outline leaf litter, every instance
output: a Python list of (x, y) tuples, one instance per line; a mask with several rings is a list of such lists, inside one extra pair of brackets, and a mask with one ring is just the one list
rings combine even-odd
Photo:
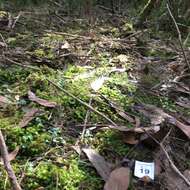
[(104, 181), (108, 181), (107, 180), (109, 177), (111, 170), (110, 164), (109, 163), (105, 161), (105, 159), (101, 156), (94, 150), (90, 148), (83, 148), (82, 150), (86, 155), (90, 161)]
[[(129, 54), (134, 54), (139, 63), (143, 62), (145, 60), (140, 53), (136, 38), (118, 39), (114, 39), (105, 35), (100, 37), (93, 33), (88, 35), (92, 37), (83, 36), (80, 34), (74, 34), (63, 32), (57, 32), (57, 35), (63, 35), (65, 39), (58, 49), (55, 48), (57, 52), (55, 62), (59, 61), (62, 62), (69, 58), (69, 61), (76, 61), (79, 65), (91, 63), (91, 59), (98, 65), (100, 61), (106, 62), (105, 59), (100, 60), (98, 56), (94, 58), (94, 52), (101, 53), (101, 48), (110, 53), (108, 64), (115, 64), (115, 68), (104, 75), (99, 77), (92, 82), (90, 86), (98, 95), (102, 93), (101, 89), (109, 78), (115, 72), (121, 73), (126, 72), (135, 80), (140, 77), (135, 75), (135, 71), (131, 72), (122, 66), (130, 62)], [(173, 125), (182, 131), (185, 136), (183, 139), (190, 138), (190, 127), (183, 121), (173, 116), (173, 114), (163, 109), (156, 106), (147, 104), (139, 105), (126, 105), (131, 107), (129, 114), (124, 108), (107, 97), (108, 108), (111, 113), (118, 116), (122, 119), (122, 123), (113, 122), (112, 125), (108, 124), (105, 124), (109, 130), (120, 132), (123, 143), (134, 145), (133, 148), (136, 149), (136, 147), (141, 146), (142, 150), (147, 146), (142, 142), (151, 135), (154, 136), (164, 129)], [(113, 170), (113, 164), (108, 163), (103, 156), (97, 153), (94, 149), (88, 148), (84, 148), (82, 149), (99, 174), (105, 182), (104, 190), (119, 189), (128, 189), (130, 182), (130, 169), (127, 167), (117, 167)], [(163, 93), (168, 92), (169, 96), (174, 92), (181, 96), (179, 100), (175, 101), (176, 97), (172, 97), (176, 104), (186, 109), (189, 109), (189, 88), (189, 84), (182, 76), (179, 81), (170, 81), (162, 82), (165, 86), (164, 90), (158, 89), (157, 85), (152, 88), (158, 96)], [(172, 178), (173, 172), (169, 164), (165, 164), (165, 171), (160, 172), (163, 165), (164, 159), (156, 157), (157, 160), (159, 171), (157, 175), (161, 175), (164, 176), (169, 188), (175, 190), (176, 186), (182, 189), (188, 189), (187, 184), (177, 175)], [(49, 108), (54, 108), (59, 104), (37, 97), (32, 91), (28, 91), (28, 99), (42, 106)], [(153, 74), (157, 74), (154, 70), (161, 70), (161, 75), (165, 74), (164, 70), (167, 70), (165, 65), (159, 65), (162, 60), (157, 57), (154, 61), (154, 57), (147, 57), (148, 62), (150, 62), (150, 69)], [(37, 114), (39, 110), (35, 108), (31, 108), (23, 117), (19, 124), (22, 129), (27, 126)], [(51, 65), (51, 68), (56, 67), (49, 58), (45, 57), (43, 59), (33, 55), (38, 63)], [(175, 136), (169, 135), (166, 140), (162, 138), (158, 140), (163, 140), (167, 147), (167, 141), (173, 138), (172, 144), (178, 141), (177, 131)], [(0, 96), (0, 107), (4, 107), (10, 103), (8, 99), (3, 96)], [(172, 49), (162, 45), (159, 39), (157, 41), (157, 48), (161, 48), (165, 51), (175, 51)], [(189, 169), (179, 167), (186, 178), (189, 178)], [(14, 160), (18, 152), (18, 147), (12, 152), (10, 154), (10, 160)], [(124, 92), (126, 96), (136, 96), (125, 91), (128, 91), (121, 85), (119, 90)], [(75, 77), (74, 78), (74, 82), (82, 78), (89, 78), (88, 71), (87, 74)], [(28, 57), (25, 57), (24, 53), (20, 52), (18, 56), (21, 61), (28, 60)], [(180, 55), (175, 58), (174, 66), (178, 69), (178, 62), (181, 62)], [(139, 116), (140, 113), (151, 121), (144, 123), (142, 117)], [(149, 182), (144, 175), (143, 181), (147, 183), (144, 184), (146, 190), (146, 186)], [(92, 44), (98, 46), (89, 50), (88, 46)], [(177, 182), (172, 186), (171, 186), (173, 178)], [(70, 47), (78, 47), (78, 51), (76, 51)], [(94, 77), (95, 72), (93, 71), (89, 74)], [(134, 178), (131, 181), (135, 186), (136, 184)], [(64, 68), (59, 62), (58, 68)], [(123, 53), (111, 54), (114, 52), (118, 52), (118, 51)], [(136, 156), (131, 156), (131, 159), (136, 159)], [(29, 63), (30, 62), (34, 62), (33, 60), (29, 58)], [(154, 73), (151, 67), (153, 63)], [(51, 113), (48, 122), (51, 121)], [(144, 159), (144, 160), (148, 159), (148, 154)], [(12, 52), (13, 60), (15, 55)], [(89, 108), (93, 111), (93, 106)], [(105, 115), (108, 113), (104, 109)], [(129, 129), (129, 124), (133, 126)], [(97, 40), (96, 44), (92, 43)], [(113, 120), (106, 119), (110, 122)], [(111, 88), (114, 88), (113, 83)], [(103, 124), (100, 119), (100, 124)], [(16, 66), (23, 66), (21, 64)], [(4, 47), (2, 43), (0, 45)], [(74, 55), (74, 58), (70, 55)], [(139, 72), (138, 75), (142, 75)], [(79, 101), (80, 104), (83, 101)], [(54, 31), (48, 32), (53, 33)], [(110, 118), (106, 116), (105, 118)]]
[(130, 169), (126, 167), (120, 167), (122, 168), (118, 168), (112, 171), (109, 178), (106, 183), (104, 187), (104, 190), (127, 190), (129, 186), (130, 182)]
[[(11, 161), (15, 159), (16, 159), (16, 157), (18, 153), (20, 148), (18, 147), (16, 147), (15, 150), (9, 153), (8, 156), (9, 161)], [(0, 163), (3, 164), (3, 160), (1, 156), (0, 159)]]
[(30, 100), (35, 102), (41, 105), (46, 107), (53, 108), (57, 106), (57, 103), (55, 102), (51, 102), (47, 100), (42, 99), (36, 96), (32, 91), (28, 91), (28, 97)]
[(38, 114), (39, 110), (40, 109), (34, 108), (30, 108), (32, 109), (29, 109), (23, 117), (24, 118), (20, 121), (19, 126), (22, 128), (27, 126), (29, 122), (33, 120), (37, 112)]

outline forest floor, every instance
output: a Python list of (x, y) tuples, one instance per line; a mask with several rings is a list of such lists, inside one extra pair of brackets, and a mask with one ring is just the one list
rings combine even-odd
[[(130, 176), (125, 180), (130, 182), (129, 189), (188, 189), (188, 181), (190, 177), (190, 150), (189, 146), (190, 130), (190, 77), (186, 63), (178, 43), (172, 39), (171, 34), (149, 28), (141, 30), (135, 29), (130, 19), (106, 13), (100, 18), (89, 21), (82, 18), (63, 17), (59, 15), (42, 12), (36, 8), (34, 11), (23, 11), (14, 27), (8, 30), (6, 24), (0, 28), (0, 126), (5, 138), (10, 155), (11, 164), (21, 185), (24, 190), (83, 190), (93, 190), (103, 189), (105, 181), (110, 177), (102, 169), (115, 170), (122, 167), (130, 168)], [(134, 161), (155, 162), (155, 179), (145, 178), (138, 178), (134, 176)], [(10, 190), (10, 185), (7, 175), (2, 164), (0, 170), (0, 190)], [(177, 171), (181, 172), (181, 176), (171, 167), (171, 162), (175, 164)], [(124, 184), (123, 190), (129, 187), (120, 179)], [(96, 159), (100, 159), (102, 165), (100, 165)]]

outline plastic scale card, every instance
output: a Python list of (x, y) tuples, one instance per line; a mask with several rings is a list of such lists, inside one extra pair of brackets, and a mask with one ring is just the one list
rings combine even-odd
[(141, 178), (145, 176), (147, 176), (151, 178), (153, 181), (154, 179), (154, 173), (155, 167), (154, 163), (148, 163), (139, 161), (135, 161), (135, 166), (134, 175), (139, 178)]

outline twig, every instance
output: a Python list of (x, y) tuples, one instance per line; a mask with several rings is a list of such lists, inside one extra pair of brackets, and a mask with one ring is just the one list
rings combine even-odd
[(12, 186), (13, 190), (22, 190), (18, 182), (15, 174), (11, 166), (9, 159), (8, 152), (5, 142), (3, 135), (0, 129), (0, 148), (1, 154), (3, 161), (5, 169), (6, 170), (9, 177), (10, 182)]
[(45, 32), (50, 33), (56, 34), (59, 35), (64, 35), (78, 38), (82, 38), (87, 40), (91, 40), (92, 38), (91, 37), (83, 36), (75, 34), (68, 33), (62, 32), (58, 32), (45, 30)]
[(162, 146), (164, 143), (167, 139), (171, 133), (173, 129), (173, 128), (172, 126), (166, 135), (161, 142)]
[(24, 167), (24, 168), (21, 173), (20, 179), (18, 179), (19, 184), (21, 184), (26, 175), (26, 172), (28, 164), (30, 160), (31, 159), (28, 159), (25, 164)]
[(147, 135), (153, 139), (160, 147), (166, 156), (173, 170), (184, 180), (186, 184), (190, 187), (190, 182), (179, 170), (175, 165), (172, 160), (171, 160), (169, 155), (167, 151), (165, 149), (162, 143), (161, 143), (150, 134), (150, 133), (146, 131), (144, 132), (148, 134)]
[(6, 50), (7, 50), (7, 46), (8, 47), (6, 42), (2, 34), (0, 32), (0, 36), (2, 40), (5, 45)]
[(69, 96), (76, 100), (80, 103), (85, 106), (89, 109), (97, 114), (102, 117), (110, 123), (116, 127), (117, 127), (117, 124), (105, 115), (92, 107), (92, 106), (83, 101), (77, 97), (73, 95), (73, 94), (62, 88), (52, 81), (48, 79), (45, 79), (58, 89), (62, 91)]
[(15, 29), (14, 28), (20, 17), (22, 13), (23, 12), (19, 12), (18, 16), (16, 17), (11, 27), (11, 29)]
[(190, 63), (189, 63), (184, 50), (183, 45), (181, 34), (181, 33), (179, 29), (178, 25), (174, 17), (168, 4), (167, 2), (167, 8), (171, 18), (172, 18), (173, 21), (175, 25), (178, 35), (179, 43), (183, 54), (187, 67), (188, 65), (189, 71), (190, 69)]
[(6, 60), (13, 64), (23, 67), (31, 69), (38, 71), (40, 71), (40, 69), (36, 67), (31, 66), (22, 64), (12, 60), (6, 57), (5, 56), (5, 60)]
[[(86, 130), (88, 119), (90, 115), (90, 110), (88, 109), (85, 117), (83, 129), (81, 136), (81, 141), (83, 141)], [(92, 97), (90, 97), (89, 104), (90, 107), (92, 103)]]

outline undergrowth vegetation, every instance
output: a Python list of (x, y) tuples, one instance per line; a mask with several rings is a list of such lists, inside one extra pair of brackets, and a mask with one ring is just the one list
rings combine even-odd
[[(131, 116), (142, 118), (144, 117), (130, 108), (138, 104), (150, 104), (155, 105), (174, 114), (180, 112), (190, 116), (189, 109), (178, 107), (173, 100), (166, 96), (158, 96), (147, 92), (161, 83), (163, 71), (156, 73), (159, 63), (154, 65), (148, 64), (149, 73), (138, 74), (138, 68), (140, 64), (139, 54), (148, 63), (155, 58), (159, 57), (164, 62), (176, 56), (176, 52), (167, 51), (158, 44), (147, 44), (153, 34), (156, 39), (154, 28), (147, 32), (142, 40), (132, 36), (130, 42), (128, 37), (135, 32), (134, 21), (129, 19), (116, 21), (106, 17), (106, 23), (98, 18), (94, 26), (84, 19), (72, 19), (66, 22), (61, 18), (56, 26), (55, 16), (48, 15), (52, 20), (45, 18), (36, 19), (36, 14), (21, 18), (20, 21), (11, 34), (3, 30), (2, 35), (13, 58), (17, 64), (4, 61), (0, 69), (0, 95), (4, 96), (9, 100), (8, 104), (0, 109), (0, 128), (4, 135), (9, 152), (13, 151), (19, 146), (19, 153), (11, 163), (20, 183), (25, 190), (35, 190), (39, 189), (52, 190), (94, 190), (103, 189), (103, 181), (83, 154), (77, 152), (78, 141), (82, 145), (94, 147), (107, 161), (117, 164), (124, 158), (138, 159), (153, 158), (146, 147), (133, 147), (123, 142), (123, 133), (107, 128), (107, 121), (92, 111), (88, 119), (88, 125), (81, 143), (81, 138), (87, 112), (87, 108), (78, 101), (69, 96), (48, 81), (54, 82), (57, 86), (66, 90), (87, 104), (91, 101), (92, 107), (104, 114), (120, 126), (132, 127), (131, 123), (123, 118), (110, 106), (110, 102), (118, 107), (118, 110), (122, 109)], [(52, 102), (56, 102), (56, 106), (52, 108), (41, 105), (31, 100), (27, 94), (31, 90), (37, 97)], [(26, 127), (21, 128), (20, 123), (27, 111), (36, 107), (39, 111)], [(1, 164), (0, 169), (0, 190), (9, 190), (11, 187), (6, 173)], [(92, 83), (98, 80), (102, 81), (101, 89), (96, 90)], [(77, 7), (76, 0), (67, 5), (67, 11), (73, 7)], [(118, 43), (126, 36), (125, 47)], [(129, 45), (135, 43), (135, 48)], [(41, 3), (33, 0), (34, 4)], [(103, 6), (107, 3), (103, 1)], [(133, 77), (131, 71), (135, 73)], [(140, 88), (142, 83), (144, 88)], [(120, 24), (114, 22), (121, 22)]]

